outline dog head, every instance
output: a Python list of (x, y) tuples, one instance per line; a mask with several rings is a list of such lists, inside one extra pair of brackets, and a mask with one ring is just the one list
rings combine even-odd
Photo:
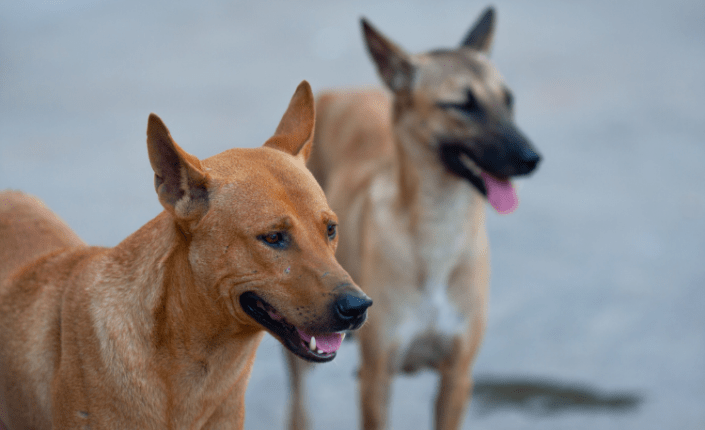
[(517, 205), (516, 194), (509, 178), (530, 173), (537, 167), (540, 157), (533, 146), (516, 126), (513, 120), (514, 97), (488, 56), (494, 30), (494, 9), (488, 8), (471, 29), (458, 48), (437, 50), (417, 55), (409, 55), (382, 35), (363, 19), (362, 26), (368, 49), (384, 82), (394, 95), (394, 123), (399, 140), (406, 152), (415, 157), (434, 157), (442, 163), (448, 171), (469, 181), (501, 213), (511, 212)]
[(364, 321), (371, 301), (355, 284), (333, 256), (337, 245), (336, 216), (328, 206), (323, 192), (305, 165), (312, 146), (314, 122), (314, 98), (306, 81), (299, 85), (275, 133), (261, 148), (232, 149), (202, 161), (182, 150), (171, 137), (163, 122), (154, 114), (150, 115), (148, 129), (148, 148), (160, 202), (173, 217), (178, 228), (188, 243), (188, 260), (195, 287), (236, 320), (239, 325), (255, 330), (266, 329), (295, 354), (310, 361), (325, 362), (334, 358), (342, 340), (344, 331), (359, 328)]

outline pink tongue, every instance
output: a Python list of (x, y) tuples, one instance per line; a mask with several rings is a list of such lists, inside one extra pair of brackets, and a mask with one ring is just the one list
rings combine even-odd
[(499, 214), (507, 214), (512, 212), (518, 207), (518, 198), (515, 189), (509, 180), (500, 180), (485, 172), (481, 172), (487, 191), (487, 197), (490, 204)]
[[(316, 349), (321, 351), (325, 353), (331, 353), (337, 351), (342, 343), (343, 338), (342, 333), (329, 333), (331, 334), (316, 335)], [(311, 338), (312, 336), (305, 333), (301, 329), (297, 328), (297, 330), (300, 336), (306, 343), (310, 343)]]

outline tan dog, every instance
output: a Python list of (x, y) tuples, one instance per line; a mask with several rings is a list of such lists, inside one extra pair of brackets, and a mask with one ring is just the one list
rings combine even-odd
[[(490, 8), (480, 18), (459, 48), (409, 56), (362, 20), (368, 48), (392, 96), (380, 91), (344, 91), (322, 94), (318, 101), (319, 118), (316, 129), (316, 141), (309, 165), (325, 191), (331, 205), (341, 219), (339, 261), (375, 303), (365, 327), (360, 332), (361, 351), (360, 388), (363, 428), (378, 429), (386, 427), (390, 385), (395, 372), (413, 372), (430, 366), (441, 374), (435, 410), (436, 429), (457, 429), (461, 424), (472, 387), (471, 369), (485, 329), (489, 267), (488, 243), (485, 226), (485, 198), (502, 214), (514, 210), (518, 198), (508, 177), (532, 172), (540, 158), (512, 121), (512, 95), (487, 57), (493, 33), (494, 13)], [(293, 387), (291, 429), (302, 429), (307, 425), (302, 388), (304, 366), (297, 360), (289, 360)]]
[(159, 199), (166, 210), (114, 248), (89, 247), (36, 199), (17, 192), (0, 193), (0, 420), (10, 429), (242, 429), (244, 420), (244, 395), (258, 345), (266, 329), (297, 356), (322, 363), (333, 359), (342, 340), (341, 332), (361, 326), (370, 302), (335, 259), (337, 221), (315, 179), (304, 165), (313, 140), (314, 104), (310, 86), (304, 81), (298, 88), (273, 137), (258, 149), (232, 149), (202, 161), (188, 154), (175, 143), (161, 120), (153, 113), (149, 119), (147, 143)]

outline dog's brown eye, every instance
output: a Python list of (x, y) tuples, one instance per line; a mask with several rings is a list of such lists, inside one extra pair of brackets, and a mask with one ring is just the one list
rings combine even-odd
[(286, 232), (272, 232), (262, 235), (258, 236), (258, 239), (264, 242), (271, 247), (279, 249), (283, 249), (287, 247), (289, 243), (289, 238)]
[(265, 236), (264, 239), (266, 242), (270, 244), (274, 244), (281, 241), (281, 237), (282, 238), (280, 233), (273, 233)]
[(329, 240), (333, 240), (336, 236), (337, 232), (337, 225), (335, 224), (329, 224), (327, 228), (327, 232)]

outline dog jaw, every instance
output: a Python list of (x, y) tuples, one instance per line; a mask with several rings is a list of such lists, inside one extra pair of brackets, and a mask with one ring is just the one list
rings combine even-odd
[(345, 335), (341, 332), (318, 333), (318, 344), (315, 336), (307, 334), (304, 330), (290, 323), (273, 307), (252, 292), (246, 292), (240, 296), (240, 304), (245, 312), (266, 329), (286, 347), (293, 353), (306, 360), (320, 363), (330, 361), (334, 359)]

